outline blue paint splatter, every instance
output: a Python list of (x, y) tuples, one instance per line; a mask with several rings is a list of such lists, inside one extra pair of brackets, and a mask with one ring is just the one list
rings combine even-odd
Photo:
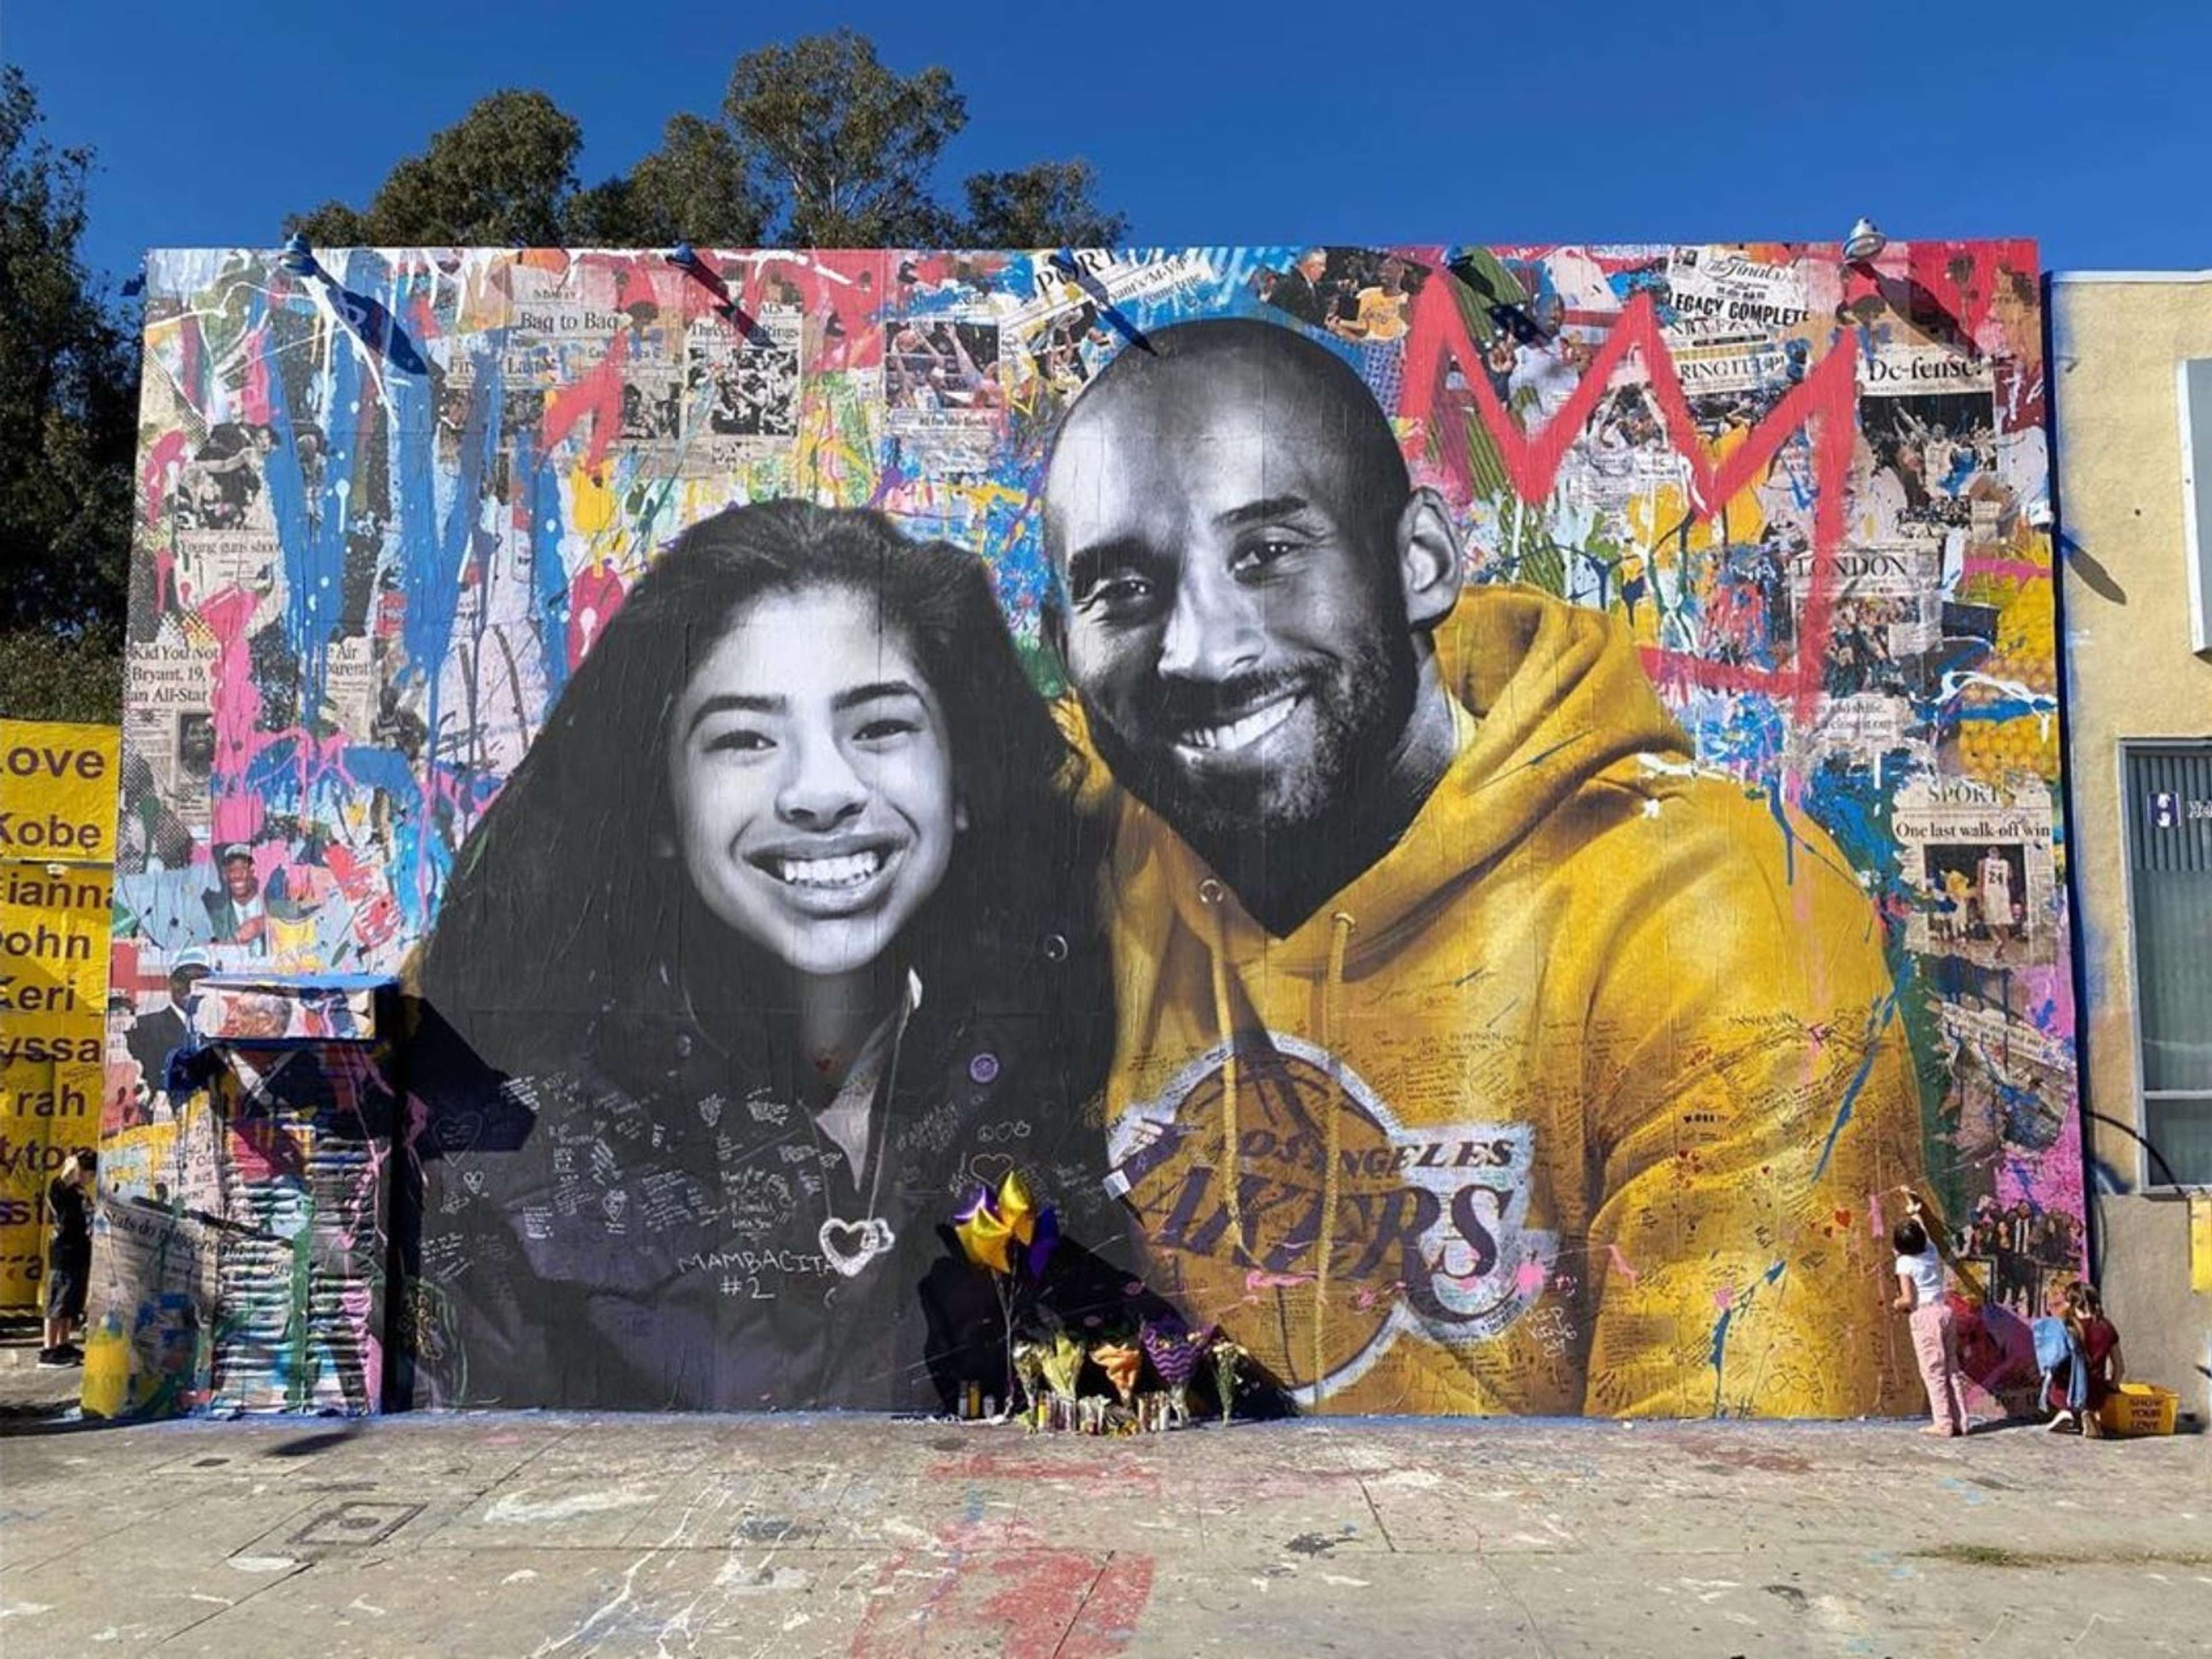
[(1716, 1371), (1716, 1387), (1717, 1404), (1724, 1361), (1724, 1352), (1726, 1339), (1735, 1310), (1732, 1302), (1729, 1306), (1722, 1310), (1714, 1328), (1709, 1355), (1709, 1364)]
[(1856, 1073), (1845, 1091), (1834, 1121), (1826, 1139), (1814, 1174), (1816, 1182), (1825, 1171), (1841, 1133), (1852, 1116), (1856, 1100), (1867, 1081), (1880, 1051), (1880, 1038), (1897, 1012), (1897, 994), (1893, 990), (1870, 1018), (1865, 1040), (1867, 1048)]
[(1768, 784), (1764, 791), (1771, 815), (1782, 832), (1785, 854), (1785, 882), (1794, 886), (1797, 838), (1783, 802), (1778, 785)]
[[(271, 423), (278, 441), (262, 463), (267, 495), (279, 542), (287, 592), (283, 624), (287, 642), (301, 667), (299, 720), (311, 725), (321, 713), (326, 682), (328, 645), (337, 629), (346, 549), (347, 499), (353, 464), (354, 435), (342, 419), (361, 395), (359, 356), (349, 349), (331, 353), (331, 382), (319, 492), (311, 506), (307, 479), (299, 459), (297, 426), (283, 374), (270, 367)], [(264, 302), (257, 295), (252, 319), (258, 324)]]
[(1875, 872), (1882, 889), (1893, 888), (1899, 877), (1899, 848), (1888, 824), (1888, 801), (1867, 768), (1829, 765), (1816, 769), (1808, 779), (1804, 807), (1807, 815), (1827, 831), (1853, 868)]
[[(1713, 1413), (1717, 1416), (1722, 1413), (1724, 1377), (1725, 1345), (1736, 1313), (1748, 1310), (1760, 1286), (1756, 1285), (1746, 1291), (1740, 1299), (1732, 1297), (1729, 1305), (1722, 1309), (1715, 1325), (1709, 1351), (1709, 1364), (1715, 1373)], [(1785, 1271), (1786, 1261), (1778, 1260), (1760, 1275), (1759, 1284), (1771, 1286), (1777, 1284)]]

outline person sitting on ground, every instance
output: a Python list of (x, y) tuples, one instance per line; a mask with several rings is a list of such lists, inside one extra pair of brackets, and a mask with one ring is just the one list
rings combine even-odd
[(2046, 1296), (2045, 1316), (2030, 1322), (2039, 1376), (2039, 1398), (2053, 1414), (2045, 1426), (2052, 1432), (2073, 1428), (2086, 1392), (2087, 1368), (2081, 1342), (2068, 1318), (2068, 1301), (2063, 1285), (2053, 1285)]
[(2063, 1316), (2075, 1358), (2075, 1385), (2062, 1392), (2057, 1377), (2046, 1373), (2045, 1401), (2054, 1414), (2045, 1427), (2053, 1432), (2075, 1426), (2087, 1437), (2103, 1437), (2101, 1407), (2106, 1397), (2118, 1388), (2125, 1374), (2117, 1328), (2105, 1317), (2099, 1292), (2085, 1280), (2076, 1279), (2067, 1284), (2062, 1294)]

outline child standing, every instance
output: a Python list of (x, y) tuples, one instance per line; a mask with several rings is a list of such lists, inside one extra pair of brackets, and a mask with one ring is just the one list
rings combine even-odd
[(1918, 1203), (1907, 1201), (1911, 1213), (1893, 1230), (1892, 1239), (1897, 1253), (1894, 1268), (1901, 1291), (1893, 1306), (1908, 1313), (1917, 1358), (1929, 1403), (1932, 1424), (1922, 1432), (1947, 1438), (1966, 1433), (1967, 1421), (1952, 1312), (1944, 1297), (1942, 1260), (1921, 1220)]

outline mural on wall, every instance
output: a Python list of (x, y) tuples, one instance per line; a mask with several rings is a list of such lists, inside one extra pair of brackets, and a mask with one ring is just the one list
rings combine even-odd
[(1094, 1332), (1173, 1317), (1228, 1332), (1282, 1405), (1301, 1410), (1844, 1416), (1917, 1402), (1884, 1231), (1914, 1188), (1954, 1218), (2001, 1300), (2030, 1308), (2081, 1251), (2035, 252), (2021, 242), (1893, 245), (1869, 264), (1802, 246), (1269, 248), (1068, 253), (377, 252), (154, 256), (128, 682), (108, 1126), (173, 1118), (148, 1042), (190, 970), (398, 974), (410, 991), (392, 1203), (394, 1375), (416, 1404), (934, 1407), (1005, 1372), (1000, 1306), (953, 1242), (963, 1198), (1014, 1171), (1059, 1212), (1039, 1313)]
[(190, 1026), (164, 1064), (168, 1115), (118, 1131), (106, 1140), (94, 1232), (95, 1319), (86, 1344), (83, 1408), (97, 1416), (286, 1410), (368, 1413), (382, 1402), (392, 1110), (389, 1054), (378, 1044), (377, 980), (357, 976), (307, 985), (266, 975), (199, 975), (182, 997)]

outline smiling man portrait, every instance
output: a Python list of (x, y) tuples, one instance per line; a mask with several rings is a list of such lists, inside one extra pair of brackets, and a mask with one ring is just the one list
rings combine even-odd
[(1085, 799), (1112, 825), (1101, 897), (1113, 940), (1118, 1036), (1106, 1103), (1110, 1182), (1140, 1217), (1149, 1284), (1226, 1329), (1304, 1407), (1354, 1411), (1690, 1413), (1753, 1406), (1769, 1414), (1850, 1415), (1896, 1403), (1910, 1357), (1881, 1341), (1880, 1277), (1862, 1270), (1834, 1217), (1920, 1172), (1918, 1102), (1874, 908), (1821, 830), (1695, 760), (1614, 618), (1522, 586), (1463, 586), (1461, 533), (1443, 498), (1413, 484), (1397, 433), (1346, 356), (1286, 325), (1222, 318), (1163, 328), (1127, 346), (1081, 394), (1056, 437), (1045, 487), (1045, 539), (1063, 591), (1050, 625), (1080, 707), (1071, 722), (1103, 768)]

